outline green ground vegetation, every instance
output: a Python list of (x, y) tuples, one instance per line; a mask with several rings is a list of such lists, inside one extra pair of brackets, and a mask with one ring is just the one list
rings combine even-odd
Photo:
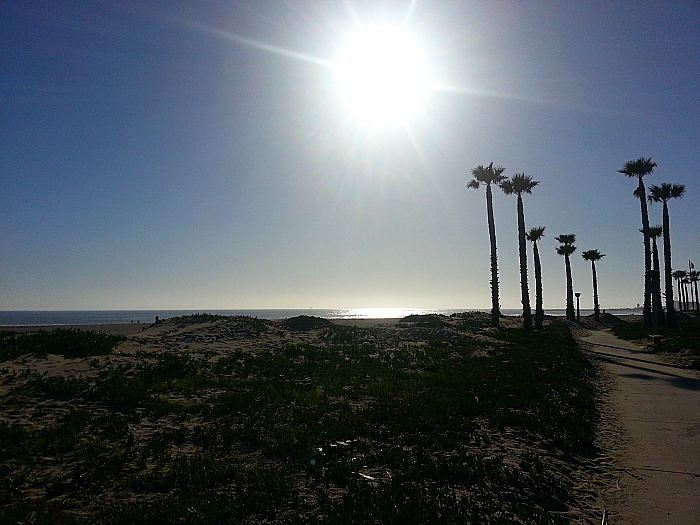
[(108, 354), (118, 344), (127, 338), (123, 336), (107, 335), (98, 331), (71, 329), (55, 329), (55, 330), (24, 333), (16, 332), (9, 330), (0, 331), (0, 361), (11, 359), (24, 355), (33, 354), (39, 356), (44, 356), (52, 354), (81, 358), (92, 356)]
[[(124, 365), (111, 353), (92, 376), (51, 377), (28, 373), (22, 378), (3, 369), (0, 379), (10, 392), (3, 398), (3, 411), (34, 410), (37, 421), (43, 414), (40, 401), (52, 400), (70, 407), (44, 427), (0, 422), (0, 523), (124, 525), (128, 524), (321, 523), (327, 524), (378, 523), (569, 523), (563, 514), (572, 500), (572, 480), (558, 473), (546, 455), (572, 456), (593, 449), (595, 410), (592, 366), (579, 351), (566, 326), (554, 323), (538, 334), (488, 328), (488, 316), (466, 316), (442, 319), (410, 320), (389, 335), (373, 333), (372, 329), (334, 325), (318, 328), (318, 343), (282, 343), (278, 350), (251, 353), (235, 350), (217, 358), (187, 352), (144, 354)], [(85, 335), (72, 331), (59, 336), (81, 338)], [(265, 330), (282, 330), (265, 322)], [(3, 334), (3, 341), (22, 338)]]

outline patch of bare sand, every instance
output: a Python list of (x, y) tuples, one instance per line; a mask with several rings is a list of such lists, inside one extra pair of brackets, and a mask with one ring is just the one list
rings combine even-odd
[(600, 367), (605, 382), (601, 391), (602, 416), (598, 444), (606, 453), (608, 464), (602, 466), (614, 474), (614, 485), (609, 482), (602, 492), (602, 504), (610, 511), (610, 523), (625, 525), (640, 524), (670, 524), (687, 525), (700, 523), (700, 379), (696, 372), (666, 361), (640, 345), (617, 338), (608, 330), (580, 330), (575, 334), (584, 349)]

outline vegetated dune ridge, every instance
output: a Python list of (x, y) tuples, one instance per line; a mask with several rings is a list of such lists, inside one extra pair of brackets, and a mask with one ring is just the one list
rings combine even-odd
[(0, 518), (21, 520), (30, 515), (49, 524), (52, 513), (109, 524), (142, 520), (220, 523), (232, 518), (244, 522), (369, 522), (445, 523), (479, 519), (506, 523), (599, 523), (604, 506), (625, 496), (615, 487), (619, 476), (601, 441), (601, 427), (615, 425), (604, 418), (599, 424), (595, 403), (595, 368), (580, 354), (567, 328), (555, 322), (540, 334), (523, 334), (517, 318), (505, 318), (506, 329), (499, 332), (487, 327), (488, 314), (473, 313), (462, 316), (415, 316), (400, 320), (326, 320), (304, 316), (283, 321), (201, 315), (169, 320), (145, 329), (99, 326), (104, 333), (133, 332), (108, 354), (84, 357), (26, 354), (0, 362), (1, 477), (5, 495), (0, 502)]

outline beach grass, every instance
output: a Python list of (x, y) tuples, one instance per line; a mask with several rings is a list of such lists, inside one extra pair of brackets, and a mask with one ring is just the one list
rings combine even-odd
[[(2, 382), (9, 387), (4, 410), (39, 410), (41, 399), (72, 407), (43, 427), (2, 421), (0, 429), (0, 523), (130, 524), (307, 523), (568, 523), (564, 513), (572, 501), (572, 480), (561, 474), (551, 457), (592, 451), (596, 413), (592, 383), (594, 368), (579, 351), (566, 326), (554, 323), (538, 334), (528, 334), (516, 329), (496, 331), (487, 328), (485, 315), (442, 318), (410, 319), (391, 332), (367, 327), (320, 325), (306, 343), (293, 339), (279, 323), (244, 321), (257, 330), (278, 330), (281, 342), (276, 350), (249, 352), (234, 348), (215, 357), (202, 351), (142, 352), (127, 364), (117, 363), (118, 349), (101, 361), (93, 375), (71, 377), (2, 373)], [(200, 319), (171, 321), (181, 327), (201, 322), (230, 323), (227, 319)]]

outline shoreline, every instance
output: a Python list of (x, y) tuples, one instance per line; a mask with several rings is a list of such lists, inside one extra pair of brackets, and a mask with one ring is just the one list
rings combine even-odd
[[(154, 323), (106, 323), (84, 324), (58, 324), (36, 325), (6, 325), (0, 326), (0, 331), (28, 332), (39, 331), (48, 331), (58, 329), (71, 329), (99, 331), (109, 335), (134, 335), (154, 326)], [(371, 327), (382, 325), (393, 325), (399, 322), (402, 318), (335, 318), (327, 320), (333, 323), (346, 326)], [(619, 316), (624, 322), (636, 323), (642, 321), (642, 316), (635, 314)], [(581, 316), (582, 328), (588, 323), (593, 321), (593, 315)], [(553, 316), (546, 316), (551, 320), (566, 320), (566, 316)], [(517, 319), (521, 316), (503, 316), (504, 319)], [(274, 322), (282, 322), (286, 319), (267, 319)]]
[[(344, 309), (310, 309), (268, 309), (246, 310), (154, 310), (54, 311), (0, 311), (0, 329), (19, 326), (56, 326), (134, 324), (150, 325), (158, 318), (164, 321), (172, 318), (206, 314), (214, 316), (235, 317), (240, 316), (277, 321), (299, 316), (312, 316), (334, 321), (339, 320), (382, 319), (400, 319), (410, 315), (427, 315), (432, 314), (448, 316), (458, 314), (479, 312), (489, 314), (489, 309), (442, 309), (420, 308), (366, 308)], [(605, 309), (608, 313), (625, 318), (630, 315), (641, 315), (641, 310), (624, 309)], [(522, 315), (522, 309), (501, 308), (501, 314), (506, 318), (516, 318)], [(545, 309), (545, 316), (563, 317), (566, 310), (559, 308)], [(594, 311), (585, 308), (580, 311), (582, 317), (590, 315)]]

